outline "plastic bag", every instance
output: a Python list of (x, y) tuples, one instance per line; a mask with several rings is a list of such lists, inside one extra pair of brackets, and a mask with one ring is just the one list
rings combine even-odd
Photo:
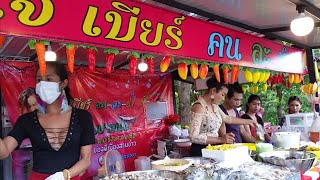
[(300, 141), (304, 141), (306, 142), (310, 141), (309, 139), (308, 132), (302, 132), (297, 128), (293, 127), (281, 126), (283, 127), (278, 126), (280, 127), (272, 133), (271, 138), (271, 143), (276, 147), (278, 147), (278, 141), (276, 136), (275, 133), (280, 132), (300, 132)]
[(175, 136), (180, 137), (181, 135), (181, 131), (178, 127), (174, 126), (170, 126), (169, 128), (169, 132), (171, 136)]

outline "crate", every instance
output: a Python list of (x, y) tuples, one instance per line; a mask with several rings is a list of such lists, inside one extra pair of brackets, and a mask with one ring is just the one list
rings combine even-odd
[(248, 147), (246, 146), (239, 146), (234, 149), (224, 150), (226, 151), (218, 150), (214, 150), (202, 149), (202, 157), (213, 159), (218, 162), (229, 161), (234, 162), (242, 160), (247, 156), (248, 156)]

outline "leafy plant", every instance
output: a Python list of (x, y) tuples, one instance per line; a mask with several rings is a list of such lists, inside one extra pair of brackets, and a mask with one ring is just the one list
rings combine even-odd
[[(286, 87), (281, 84), (277, 85), (275, 85), (271, 91), (269, 87), (268, 86), (268, 90), (265, 92), (261, 91), (262, 88), (260, 84), (259, 88), (259, 92), (256, 94), (260, 96), (262, 103), (262, 107), (264, 107), (265, 111), (263, 115), (263, 118), (264, 122), (271, 122), (272, 126), (278, 124), (278, 109), (276, 108), (280, 107), (281, 113), (280, 117), (284, 115), (285, 115), (286, 111), (288, 107), (287, 103), (290, 96), (298, 96), (302, 102), (302, 106), (301, 111), (304, 112), (312, 112), (311, 107), (306, 97), (301, 91), (301, 85), (299, 84), (294, 84), (289, 88)], [(249, 92), (244, 95), (243, 106), (244, 110), (247, 100), (251, 94)], [(308, 76), (304, 76), (304, 82), (309, 84), (309, 80)], [(279, 92), (281, 93), (277, 93), (277, 89)], [(280, 95), (281, 97), (278, 96)]]

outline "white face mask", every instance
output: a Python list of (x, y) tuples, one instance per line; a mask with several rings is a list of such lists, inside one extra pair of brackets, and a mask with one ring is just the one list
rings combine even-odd
[(47, 103), (47, 104), (51, 104), (60, 96), (61, 92), (59, 87), (59, 83), (55, 82), (40, 81), (40, 82), (36, 84), (36, 93), (40, 96), (41, 100)]

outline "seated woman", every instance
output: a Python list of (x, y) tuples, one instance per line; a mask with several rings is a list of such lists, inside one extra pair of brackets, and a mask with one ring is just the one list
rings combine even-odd
[(208, 92), (204, 95), (199, 97), (198, 99), (192, 107), (191, 112), (191, 119), (189, 129), (189, 135), (192, 143), (190, 155), (193, 156), (201, 156), (201, 149), (205, 148), (207, 144), (213, 144), (234, 143), (234, 134), (230, 133), (227, 133), (219, 137), (219, 133), (218, 132), (222, 123), (233, 124), (249, 125), (253, 126), (258, 123), (254, 120), (249, 121), (234, 117), (227, 116), (218, 106), (224, 99), (228, 91), (227, 85), (220, 83), (214, 78), (210, 78), (207, 81)]
[[(250, 98), (249, 96), (248, 101), (246, 107), (246, 114), (242, 115), (241, 118), (246, 119), (254, 120), (258, 122), (263, 128), (264, 132), (264, 138), (266, 142), (270, 142), (271, 140), (270, 136), (268, 134), (264, 128), (264, 123), (261, 117), (257, 115), (261, 108), (261, 100), (259, 96), (257, 95), (250, 95)], [(256, 128), (251, 128), (251, 135), (255, 137), (256, 137)]]
[[(287, 106), (288, 104), (288, 110), (287, 108), (286, 114), (293, 114), (300, 113), (301, 111), (301, 109), (302, 103), (299, 97), (297, 96), (291, 96), (288, 101)], [(283, 116), (280, 121), (279, 124), (281, 126), (283, 126), (285, 122), (285, 117)]]

